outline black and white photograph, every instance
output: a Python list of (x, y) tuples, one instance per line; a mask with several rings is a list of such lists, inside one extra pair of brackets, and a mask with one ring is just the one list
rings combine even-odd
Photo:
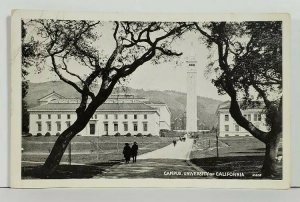
[(74, 186), (129, 187), (192, 186), (220, 187), (227, 183), (231, 187), (246, 187), (289, 188), (289, 147), (290, 131), (289, 127), (288, 40), (288, 14), (245, 15), (191, 15), (146, 15), (98, 14), (17, 10), (12, 13), (12, 105), (11, 180), (14, 187), (52, 187)]

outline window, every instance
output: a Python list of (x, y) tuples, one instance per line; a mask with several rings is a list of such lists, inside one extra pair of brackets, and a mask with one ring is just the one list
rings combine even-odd
[(248, 120), (251, 121), (251, 114), (248, 114)]
[(67, 121), (66, 123), (67, 127), (70, 127), (71, 124), (70, 121)]
[(118, 119), (118, 114), (114, 114), (114, 118), (117, 119)]
[(229, 125), (225, 125), (225, 131), (229, 131)]
[(57, 114), (57, 118), (60, 119), (61, 119), (61, 114)]
[(48, 119), (51, 119), (51, 114), (48, 114)]
[(229, 115), (225, 115), (225, 121), (229, 121)]
[(108, 119), (108, 114), (105, 114), (105, 119)]
[(124, 127), (124, 131), (128, 131), (128, 123), (123, 123)]
[(144, 114), (144, 119), (147, 119), (147, 114)]
[(137, 114), (134, 114), (134, 119), (137, 119)]
[(143, 130), (146, 131), (148, 130), (148, 125), (145, 121), (145, 123), (143, 123)]
[(239, 131), (240, 130), (239, 125), (235, 125), (235, 131)]
[(225, 137), (229, 137), (229, 135), (227, 134), (225, 134)]
[(48, 131), (51, 131), (51, 122), (47, 122), (47, 127)]
[(127, 119), (128, 117), (128, 115), (126, 114), (124, 114), (124, 119)]
[(261, 114), (258, 114), (258, 121), (261, 121)]
[(258, 119), (258, 114), (254, 114), (254, 121), (257, 121)]
[(70, 119), (70, 114), (67, 114), (67, 119)]
[(95, 113), (94, 118), (97, 119), (97, 114), (96, 115)]
[(41, 122), (37, 122), (38, 131), (42, 131), (42, 126)]
[(137, 123), (133, 123), (133, 127), (134, 131), (138, 131), (138, 124)]
[(107, 133), (108, 129), (108, 123), (104, 123), (104, 131), (106, 131)]
[(95, 135), (95, 124), (94, 123), (90, 123), (90, 133), (91, 135)]
[(41, 114), (38, 114), (38, 119), (41, 119)]
[(61, 122), (57, 122), (57, 131), (61, 131)]
[(114, 123), (114, 131), (118, 131), (118, 123)]

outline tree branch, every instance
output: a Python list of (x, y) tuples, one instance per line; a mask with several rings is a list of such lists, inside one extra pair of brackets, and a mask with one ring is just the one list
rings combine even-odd
[(57, 66), (56, 64), (55, 57), (53, 54), (51, 55), (50, 56), (53, 68), (55, 72), (59, 77), (60, 79), (66, 83), (67, 83), (73, 87), (80, 93), (82, 94), (83, 92), (81, 88), (80, 88), (73, 82), (64, 77), (59, 71)]

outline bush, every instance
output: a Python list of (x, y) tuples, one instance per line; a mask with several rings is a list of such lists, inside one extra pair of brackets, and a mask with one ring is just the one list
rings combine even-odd
[(81, 134), (77, 134), (77, 136), (81, 136)]
[(57, 131), (56, 136), (60, 136), (60, 133), (58, 132)]
[(124, 136), (129, 137), (131, 136), (131, 133), (128, 133)]
[(103, 134), (105, 135), (101, 135), (104, 136), (110, 136), (107, 134)]
[(116, 136), (120, 136), (122, 135), (118, 132), (113, 136), (118, 137)]
[(136, 134), (138, 135), (134, 135), (137, 137), (141, 137), (144, 136), (140, 133)]
[(43, 135), (41, 133), (36, 133), (38, 134), (35, 136), (39, 137)]
[(22, 135), (25, 137), (30, 137), (34, 136), (30, 133)]
[(48, 137), (49, 136), (51, 136), (50, 132), (48, 132), (44, 135)]
[(152, 137), (153, 135), (150, 133), (145, 136), (149, 137)]

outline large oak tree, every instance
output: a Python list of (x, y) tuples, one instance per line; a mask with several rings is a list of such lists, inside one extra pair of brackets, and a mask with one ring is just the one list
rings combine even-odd
[[(204, 38), (207, 47), (216, 51), (214, 55), (212, 52), (211, 59), (217, 58), (208, 65), (209, 71), (214, 73), (215, 77), (212, 81), (217, 88), (220, 94), (227, 94), (230, 98), (230, 114), (237, 123), (249, 132), (256, 138), (264, 143), (266, 147), (264, 160), (262, 168), (262, 173), (263, 177), (272, 177), (276, 175), (276, 159), (281, 136), (282, 136), (282, 26), (282, 22), (246, 22), (238, 23), (213, 22), (200, 24), (195, 22), (195, 28)], [(241, 109), (246, 106), (256, 105), (259, 102), (253, 102), (253, 100), (262, 101), (264, 104), (264, 111), (269, 129), (269, 131), (262, 131), (243, 116)]]
[[(64, 131), (57, 139), (52, 149), (50, 154), (45, 162), (41, 173), (43, 177), (47, 177), (51, 176), (57, 167), (70, 141), (82, 130), (83, 130), (98, 107), (105, 102), (111, 93), (116, 83), (133, 73), (137, 68), (149, 61), (153, 61), (158, 62), (169, 58), (182, 55), (171, 49), (172, 42), (177, 39), (187, 30), (190, 25), (183, 23), (143, 22), (113, 22), (61, 20), (41, 19), (43, 20), (32, 20), (26, 22), (34, 41), (38, 44), (36, 61), (40, 61), (37, 66), (39, 71), (43, 71), (42, 64), (48, 64), (50, 68), (59, 78), (59, 79), (72, 86), (81, 96), (80, 102), (76, 110), (77, 118), (71, 126)], [(111, 39), (112, 43), (106, 42)], [(80, 74), (80, 70), (85, 73)]]

